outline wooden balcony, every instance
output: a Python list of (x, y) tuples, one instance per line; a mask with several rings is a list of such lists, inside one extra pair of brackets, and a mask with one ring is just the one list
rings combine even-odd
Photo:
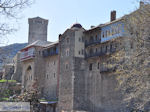
[(43, 50), (43, 57), (54, 56), (54, 55), (58, 55), (58, 48), (50, 48), (52, 49), (47, 49)]
[(97, 44), (101, 43), (101, 40), (92, 40), (94, 41), (85, 42), (85, 47), (86, 47)]
[(30, 48), (26, 51), (22, 51), (20, 57), (21, 62), (22, 61), (34, 58), (35, 56), (35, 49), (34, 48)]
[(106, 52), (97, 52), (90, 54), (85, 54), (85, 59), (89, 58), (98, 57), (106, 55), (109, 55), (117, 51), (114, 49), (112, 51)]

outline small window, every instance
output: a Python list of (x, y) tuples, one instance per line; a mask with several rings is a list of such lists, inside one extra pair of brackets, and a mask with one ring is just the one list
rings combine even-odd
[(103, 33), (103, 39), (105, 36), (103, 31)]
[(66, 63), (65, 68), (68, 69), (68, 64), (67, 65)]
[(131, 42), (131, 47), (129, 48), (133, 49), (133, 42)]
[(98, 39), (97, 34), (95, 38), (96, 38), (96, 42)]
[(98, 50), (97, 49), (96, 47), (96, 54)]
[(67, 38), (67, 43), (69, 43), (69, 38)]
[(92, 71), (92, 63), (90, 63), (89, 68), (90, 71)]
[(108, 46), (106, 46), (106, 51), (105, 49), (106, 53), (108, 49)]
[(84, 55), (84, 50), (82, 48), (82, 55)]
[(80, 51), (78, 52), (79, 54), (80, 56)]
[(112, 51), (112, 47), (113, 47), (111, 43), (110, 45), (110, 51)]
[(98, 70), (100, 67), (100, 63), (98, 61), (97, 68)]
[(48, 80), (48, 73), (46, 76)]
[(84, 38), (82, 36), (82, 42), (84, 42)]
[(54, 79), (55, 77), (55, 72), (54, 74)]
[(31, 81), (32, 79), (32, 74), (31, 76)]
[(69, 56), (69, 49), (67, 49), (66, 52), (66, 56)]
[(79, 36), (79, 41), (80, 43), (81, 39)]

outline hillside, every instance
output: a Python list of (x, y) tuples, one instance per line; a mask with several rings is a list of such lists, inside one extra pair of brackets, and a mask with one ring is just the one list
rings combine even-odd
[(27, 43), (14, 43), (16, 44), (7, 45), (9, 46), (0, 47), (0, 66), (2, 66), (4, 62), (11, 62), (13, 57), (17, 54), (16, 53), (27, 45)]

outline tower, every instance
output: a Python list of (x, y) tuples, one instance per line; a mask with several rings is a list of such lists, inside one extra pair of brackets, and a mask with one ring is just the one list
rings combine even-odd
[(38, 17), (34, 17), (36, 18), (29, 18), (28, 20), (29, 28), (28, 43), (29, 44), (30, 44), (38, 40), (45, 41), (47, 41), (47, 32), (48, 20)]

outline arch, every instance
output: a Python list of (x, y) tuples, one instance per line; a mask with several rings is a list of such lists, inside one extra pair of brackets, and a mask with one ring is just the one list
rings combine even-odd
[(30, 64), (29, 66), (28, 66), (26, 71), (28, 71), (32, 70), (32, 68)]

